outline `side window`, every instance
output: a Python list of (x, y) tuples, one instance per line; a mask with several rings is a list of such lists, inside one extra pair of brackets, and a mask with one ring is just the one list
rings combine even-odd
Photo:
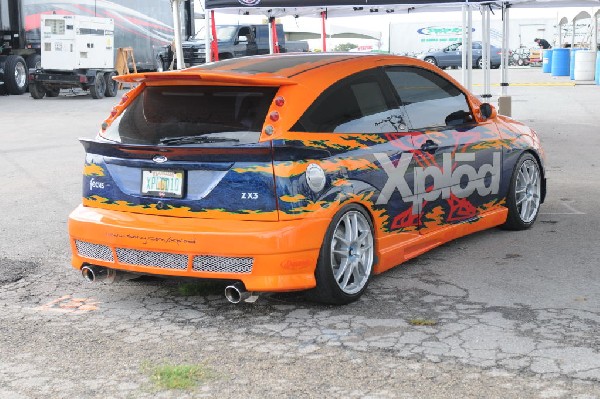
[(482, 49), (482, 45), (479, 43), (473, 43), (472, 46), (473, 49), (480, 50)]
[(377, 133), (406, 131), (407, 127), (402, 112), (390, 92), (386, 90), (382, 84), (377, 70), (372, 70), (351, 76), (336, 83), (322, 93), (293, 127), (291, 131), (344, 133)]
[(410, 128), (414, 130), (422, 130), (428, 128), (435, 128), (465, 124), (474, 121), (465, 95), (453, 84), (436, 73), (416, 67), (391, 67), (386, 69), (386, 73), (392, 83), (405, 110)]

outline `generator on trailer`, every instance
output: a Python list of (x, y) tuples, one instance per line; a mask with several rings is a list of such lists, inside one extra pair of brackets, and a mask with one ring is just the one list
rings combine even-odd
[(101, 18), (85, 16), (63, 15), (44, 15), (41, 19), (41, 68), (30, 74), (30, 93), (33, 98), (40, 99), (47, 95), (51, 97), (58, 96), (60, 89), (79, 88), (88, 90), (93, 98), (114, 97), (117, 92), (117, 82), (112, 79), (116, 74), (114, 67), (114, 21), (109, 18)]

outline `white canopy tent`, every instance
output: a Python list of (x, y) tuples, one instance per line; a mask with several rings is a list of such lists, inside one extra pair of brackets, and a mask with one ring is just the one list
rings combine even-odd
[[(214, 23), (214, 10), (241, 15), (266, 15), (273, 24), (276, 17), (291, 15), (296, 16), (309, 16), (322, 18), (324, 50), (326, 37), (325, 20), (331, 17), (346, 16), (397, 14), (409, 14), (421, 12), (462, 10), (463, 14), (463, 47), (463, 84), (472, 91), (472, 11), (477, 10), (482, 13), (482, 30), (484, 49), (483, 59), (484, 81), (482, 98), (491, 98), (490, 77), (490, 55), (489, 51), (490, 35), (490, 15), (493, 9), (501, 10), (503, 23), (503, 37), (501, 70), (502, 76), (502, 97), (507, 97), (508, 79), (508, 26), (510, 8), (584, 7), (600, 7), (600, 0), (498, 0), (494, 1), (478, 0), (453, 1), (449, 0), (425, 0), (420, 2), (395, 0), (361, 0), (357, 1), (345, 0), (232, 0), (203, 0), (205, 12), (211, 11), (212, 19)], [(178, 12), (179, 4), (182, 0), (172, 0), (176, 37), (176, 50), (181, 51), (181, 43)], [(211, 60), (209, 40), (210, 22), (206, 17), (206, 59)], [(178, 68), (182, 68), (183, 60), (177, 60)], [(510, 97), (508, 97), (508, 114), (510, 114)], [(271, 49), (277, 48), (272, 45), (275, 38), (271, 37)], [(598, 11), (593, 18), (594, 24), (597, 20)], [(597, 44), (597, 36), (593, 38)]]

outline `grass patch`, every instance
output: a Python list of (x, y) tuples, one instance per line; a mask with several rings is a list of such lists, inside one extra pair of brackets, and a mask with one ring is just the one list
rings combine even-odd
[(151, 378), (156, 388), (161, 389), (173, 389), (186, 390), (191, 389), (212, 378), (213, 374), (210, 369), (202, 365), (175, 365), (165, 364), (151, 368), (150, 367)]
[(177, 288), (177, 294), (184, 297), (193, 296), (221, 295), (223, 295), (225, 286), (222, 282), (206, 281), (201, 282), (187, 283), (178, 284)]
[(410, 319), (408, 322), (409, 322), (409, 324), (416, 326), (432, 326), (437, 325), (437, 321), (436, 320), (428, 319), (423, 319), (418, 318), (414, 319)]

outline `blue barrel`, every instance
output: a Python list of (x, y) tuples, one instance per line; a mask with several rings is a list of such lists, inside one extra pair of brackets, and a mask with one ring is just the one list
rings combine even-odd
[(542, 72), (545, 73), (550, 73), (551, 71), (552, 60), (553, 50), (551, 49), (545, 49), (547, 50), (543, 50), (543, 56), (542, 54), (543, 59), (542, 66)]
[(595, 77), (595, 81), (597, 85), (600, 85), (600, 50), (597, 54), (596, 63)]
[(578, 50), (581, 50), (577, 48), (573, 48), (572, 50), (571, 48), (570, 59), (570, 79), (573, 80), (575, 79), (574, 73), (575, 69), (575, 55)]
[(551, 72), (552, 76), (569, 76), (570, 72), (570, 63), (569, 65), (570, 57), (570, 49), (566, 48), (559, 48), (557, 49), (553, 49), (552, 59), (551, 66)]

